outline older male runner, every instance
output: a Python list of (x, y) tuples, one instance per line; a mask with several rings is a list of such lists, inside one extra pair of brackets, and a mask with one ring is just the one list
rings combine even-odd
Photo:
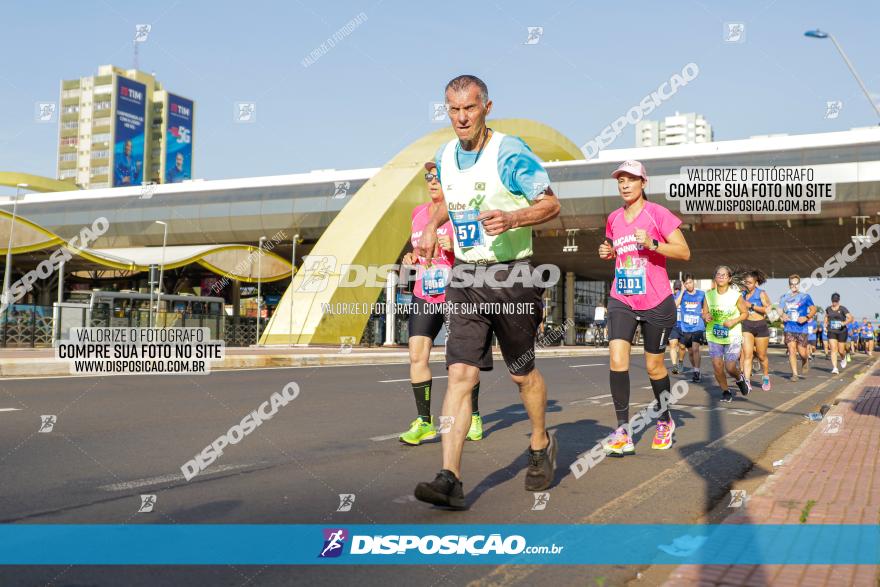
[[(522, 139), (488, 129), (485, 121), (492, 108), (485, 82), (474, 76), (464, 74), (448, 82), (445, 93), (448, 114), (457, 137), (440, 148), (435, 156), (447, 205), (430, 220), (433, 229), (450, 219), (453, 223), (455, 260), (453, 282), (447, 290), (447, 301), (452, 304), (446, 351), (448, 386), (442, 409), (443, 416), (453, 417), (451, 429), (442, 436), (443, 464), (434, 481), (419, 483), (414, 494), (421, 501), (457, 509), (465, 508), (461, 476), (461, 454), (471, 415), (471, 390), (477, 382), (485, 358), (491, 355), (492, 334), (497, 337), (508, 370), (518, 388), (532, 426), (525, 486), (528, 491), (546, 490), (553, 482), (557, 449), (555, 439), (545, 428), (546, 385), (534, 362), (534, 348), (542, 314), (542, 288), (515, 278), (500, 287), (492, 287), (514, 276), (532, 275), (532, 227), (557, 217), (561, 206), (549, 186), (549, 176), (537, 157)], [(506, 304), (529, 309), (515, 313), (490, 311), (456, 312), (455, 304), (472, 309)], [(423, 255), (430, 255), (436, 246), (436, 230), (424, 229), (419, 245)], [(457, 287), (455, 275), (464, 272), (494, 276), (467, 286), (464, 278)]]

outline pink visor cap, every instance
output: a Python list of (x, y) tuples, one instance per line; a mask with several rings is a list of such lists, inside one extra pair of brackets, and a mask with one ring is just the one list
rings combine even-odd
[(635, 176), (640, 177), (646, 181), (648, 180), (647, 172), (644, 166), (641, 162), (633, 160), (626, 160), (611, 174), (615, 179), (622, 173), (628, 173)]

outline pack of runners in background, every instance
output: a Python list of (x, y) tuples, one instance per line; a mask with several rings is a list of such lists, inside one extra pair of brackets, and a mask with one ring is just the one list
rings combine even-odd
[[(452, 509), (467, 508), (462, 479), (463, 442), (482, 439), (482, 421), (478, 408), (480, 373), (493, 369), (492, 342), (496, 339), (512, 382), (519, 392), (531, 426), (524, 489), (541, 492), (553, 484), (559, 447), (546, 421), (547, 389), (534, 360), (543, 313), (543, 288), (508, 277), (532, 273), (532, 228), (556, 218), (561, 207), (542, 164), (522, 139), (491, 130), (485, 121), (492, 108), (485, 83), (468, 74), (451, 80), (446, 88), (447, 111), (456, 137), (442, 145), (424, 169), (430, 200), (411, 211), (411, 251), (404, 256), (403, 264), (417, 267), (413, 306), (409, 321), (410, 377), (418, 416), (399, 438), (406, 445), (418, 445), (442, 433), (442, 467), (433, 481), (419, 483), (414, 491), (417, 500)], [(656, 424), (651, 449), (664, 450), (673, 446), (676, 422), (669, 404), (671, 381), (665, 362), (666, 347), (670, 349), (672, 375), (686, 375), (685, 356), (690, 364), (690, 382), (702, 383), (701, 350), (707, 344), (717, 390), (709, 390), (721, 403), (752, 395), (752, 378), (758, 375), (762, 392), (773, 391), (768, 356), (771, 323), (781, 322), (792, 381), (808, 375), (818, 345), (830, 353), (833, 374), (838, 374), (859, 350), (873, 356), (875, 328), (867, 318), (859, 323), (834, 294), (823, 312), (808, 293), (802, 292), (799, 275), (788, 276), (789, 290), (774, 304), (762, 286), (768, 278), (760, 268), (716, 267), (711, 288), (703, 292), (690, 272), (672, 284), (667, 271), (667, 258), (687, 263), (691, 253), (676, 214), (647, 199), (648, 172), (640, 161), (627, 160), (610, 175), (616, 180), (622, 205), (609, 214), (598, 256), (612, 265), (610, 297), (602, 312), (609, 343), (609, 386), (617, 427), (600, 445), (608, 455), (622, 457), (636, 453), (630, 420), (632, 347), (640, 329), (646, 369), (655, 401)], [(432, 345), (445, 323), (448, 332), (445, 350), (448, 379), (439, 429), (431, 413), (432, 377), (428, 361)], [(522, 313), (436, 311), (449, 305), (499, 306), (517, 302), (534, 310)], [(494, 274), (496, 287), (482, 282), (449, 287), (450, 272), (483, 270)]]

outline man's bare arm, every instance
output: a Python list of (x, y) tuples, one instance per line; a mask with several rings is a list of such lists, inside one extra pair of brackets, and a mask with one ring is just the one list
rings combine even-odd
[(418, 244), (414, 249), (417, 254), (425, 258), (434, 258), (440, 255), (440, 247), (438, 242), (436, 233), (437, 229), (448, 221), (448, 213), (444, 195), (438, 207), (432, 212), (427, 224), (424, 228)]
[(551, 193), (547, 193), (539, 200), (527, 208), (509, 212), (498, 210), (493, 210), (481, 213), (479, 218), (482, 222), (487, 234), (494, 236), (515, 228), (542, 224), (558, 216), (561, 207), (558, 198)]

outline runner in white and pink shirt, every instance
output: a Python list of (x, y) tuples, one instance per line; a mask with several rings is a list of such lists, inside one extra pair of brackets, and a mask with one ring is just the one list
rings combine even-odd
[[(449, 220), (436, 230), (440, 252), (433, 260), (418, 256), (413, 252), (406, 253), (402, 260), (403, 265), (416, 265), (416, 277), (408, 322), (410, 365), (410, 378), (419, 416), (411, 424), (410, 429), (399, 436), (401, 442), (411, 445), (418, 445), (422, 442), (436, 437), (437, 433), (431, 414), (432, 377), (429, 362), (433, 341), (442, 329), (445, 320), (444, 305), (446, 298), (446, 286), (450, 279), (451, 269), (455, 259), (453, 249), (453, 225)], [(425, 163), (425, 178), (431, 201), (413, 208), (411, 223), (411, 244), (414, 251), (418, 246), (422, 233), (436, 208), (444, 206), (443, 194), (434, 161)], [(479, 381), (472, 391), (472, 411), (471, 426), (466, 437), (469, 440), (480, 440), (482, 436), (482, 424), (478, 407)]]
[[(655, 398), (659, 404), (662, 392), (670, 392), (670, 380), (664, 362), (668, 333), (676, 324), (676, 308), (666, 268), (666, 258), (688, 261), (691, 253), (680, 228), (681, 221), (666, 208), (648, 201), (645, 192), (648, 179), (644, 164), (630, 160), (621, 164), (611, 175), (618, 181), (618, 189), (625, 205), (610, 214), (606, 224), (606, 240), (599, 247), (599, 258), (615, 261), (615, 273), (608, 309), (608, 331), (610, 359), (610, 387), (617, 417), (617, 429), (603, 444), (608, 455), (621, 456), (636, 453), (629, 429), (630, 377), (629, 372), (631, 345), (637, 326), (641, 323), (647, 371)], [(671, 448), (675, 425), (669, 410), (665, 408), (660, 415), (652, 445), (655, 450)]]

